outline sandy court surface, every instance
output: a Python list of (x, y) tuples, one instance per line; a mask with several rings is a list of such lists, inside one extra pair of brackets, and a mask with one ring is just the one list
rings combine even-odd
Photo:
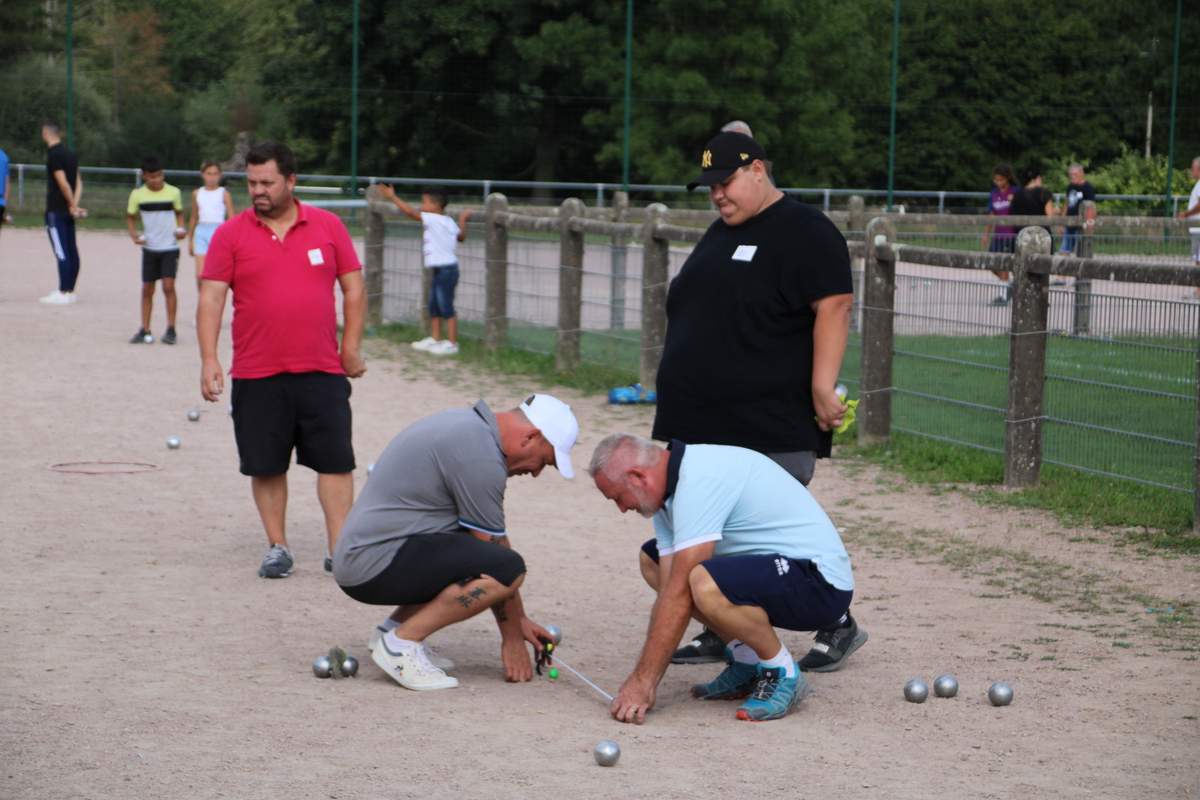
[[(225, 406), (207, 405), (199, 423), (184, 417), (199, 401), (191, 282), (181, 281), (180, 345), (126, 345), (137, 324), (138, 255), (120, 234), (84, 233), (80, 303), (60, 309), (35, 302), (55, 285), (49, 248), (41, 231), (6, 229), (0, 237), (0, 315), (6, 371), (0, 428), (5, 566), (0, 584), (0, 636), (8, 659), (0, 683), (0, 798), (443, 798), (789, 797), (922, 798), (1196, 797), (1200, 790), (1200, 642), (1193, 613), (1200, 589), (1197, 558), (1168, 559), (1115, 545), (1111, 533), (1064, 528), (1040, 513), (984, 507), (960, 491), (933, 493), (853, 461), (821, 463), (813, 489), (845, 533), (858, 581), (854, 610), (872, 637), (841, 672), (811, 677), (815, 693), (784, 721), (756, 725), (737, 722), (730, 704), (691, 701), (686, 689), (717, 672), (712, 666), (673, 667), (660, 687), (658, 708), (642, 728), (611, 721), (598, 697), (572, 677), (506, 686), (500, 677), (497, 633), (489, 614), (439, 633), (431, 643), (459, 663), (460, 689), (423, 694), (400, 689), (370, 663), (364, 643), (383, 611), (353, 603), (321, 570), (323, 527), (310, 471), (294, 469), (288, 529), (298, 568), (287, 581), (265, 581), (254, 576), (265, 545), (246, 481), (240, 474)], [(649, 535), (646, 520), (620, 515), (583, 479), (567, 483), (551, 471), (509, 482), (509, 528), (530, 569), (523, 594), (531, 617), (564, 628), (563, 658), (612, 692), (637, 656), (652, 598), (636, 573), (636, 547)], [(502, 409), (536, 387), (372, 342), (368, 374), (353, 385), (358, 478), (395, 432), (424, 414), (484, 397)], [(613, 429), (647, 430), (652, 413), (562, 391), (579, 412), (584, 431), (577, 462)], [(906, 678), (954, 672), (963, 687), (958, 698), (911, 705), (900, 696)], [(336, 682), (313, 679), (310, 660), (337, 643), (363, 660), (359, 678)], [(54, 462), (102, 459), (149, 462), (161, 468), (141, 475), (86, 476), (49, 471)], [(590, 749), (600, 738), (616, 738), (624, 751), (616, 769), (593, 765)], [(983, 697), (989, 682), (1000, 678), (1015, 686), (1014, 705), (994, 710)], [(797, 657), (807, 649), (806, 634), (785, 636)], [(182, 449), (167, 451), (168, 435), (182, 436)]]

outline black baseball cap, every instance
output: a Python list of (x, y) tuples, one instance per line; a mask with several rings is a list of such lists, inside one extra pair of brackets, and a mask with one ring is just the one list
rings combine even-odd
[(721, 183), (727, 179), (739, 168), (750, 164), (756, 160), (766, 160), (767, 156), (761, 145), (754, 139), (744, 134), (735, 132), (722, 132), (708, 141), (701, 155), (700, 164), (702, 171), (699, 176), (686, 185), (689, 192), (700, 185), (709, 186)]

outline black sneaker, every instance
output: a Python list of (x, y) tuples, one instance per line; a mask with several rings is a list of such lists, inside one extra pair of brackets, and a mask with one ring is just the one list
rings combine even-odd
[(676, 650), (672, 656), (671, 663), (678, 664), (695, 664), (724, 662), (726, 645), (724, 641), (715, 633), (705, 628), (696, 638), (686, 645)]
[(866, 631), (859, 628), (853, 617), (847, 614), (847, 623), (839, 627), (817, 631), (812, 649), (798, 662), (800, 670), (812, 672), (831, 672), (842, 668), (848, 656), (864, 644), (868, 638)]
[(144, 328), (139, 328), (139, 330), (133, 335), (129, 341), (130, 344), (148, 344), (153, 343), (154, 340), (152, 334)]
[(161, 343), (168, 345), (175, 345), (177, 340), (175, 329), (173, 327), (169, 327), (161, 338)]

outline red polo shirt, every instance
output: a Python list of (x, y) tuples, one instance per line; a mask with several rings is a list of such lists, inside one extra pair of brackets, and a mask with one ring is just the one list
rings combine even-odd
[(234, 350), (231, 377), (254, 379), (281, 373), (322, 372), (344, 375), (338, 348), (334, 286), (339, 276), (362, 268), (348, 231), (335, 214), (297, 202), (298, 217), (282, 242), (249, 208), (220, 226), (211, 240), (202, 278), (229, 283), (233, 293), (232, 341)]

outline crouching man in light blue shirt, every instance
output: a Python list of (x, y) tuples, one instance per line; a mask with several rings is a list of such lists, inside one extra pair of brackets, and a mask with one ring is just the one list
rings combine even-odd
[(807, 489), (770, 458), (751, 450), (731, 446), (670, 444), (669, 450), (631, 434), (613, 434), (597, 445), (589, 469), (598, 489), (623, 512), (634, 510), (654, 520), (655, 538), (642, 545), (642, 575), (658, 593), (641, 657), (609, 707), (613, 717), (624, 722), (643, 722), (678, 640), (693, 616), (725, 639), (727, 668), (712, 681), (692, 687), (692, 696), (708, 700), (748, 698), (736, 711), (738, 719), (759, 721), (783, 718), (807, 692), (806, 680), (774, 629), (815, 630), (833, 625), (848, 612), (854, 585), (849, 557), (834, 525)]

